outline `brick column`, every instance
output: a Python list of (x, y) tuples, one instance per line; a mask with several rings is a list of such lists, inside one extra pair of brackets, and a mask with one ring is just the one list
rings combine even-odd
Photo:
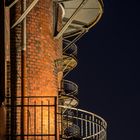
[[(53, 13), (53, 4), (52, 0), (40, 0), (27, 16), (27, 34), (26, 66), (26, 89), (25, 96), (30, 97), (25, 99), (25, 105), (35, 105), (31, 106), (25, 107), (25, 123), (24, 134), (31, 135), (41, 135), (39, 134), (45, 135), (57, 133), (55, 131), (55, 107), (49, 107), (51, 108), (45, 107), (41, 108), (40, 105), (54, 105), (54, 98), (44, 98), (45, 96), (58, 97), (58, 86), (60, 85), (61, 77), (58, 78), (59, 72), (57, 68), (55, 63), (57, 59), (62, 59), (62, 39), (55, 40), (53, 36), (54, 32), (53, 19), (54, 14)], [(17, 25), (11, 32), (11, 81), (11, 93), (13, 97), (12, 103), (16, 105), (16, 104), (20, 104), (20, 98), (15, 101), (15, 97), (21, 96), (21, 58), (22, 36), (22, 24)], [(10, 132), (20, 134), (20, 130), (21, 126), (18, 124), (21, 120), (20, 114), (21, 114), (20, 107), (16, 108), (18, 109), (11, 111), (16, 114), (11, 118), (17, 120), (11, 125), (14, 129)], [(19, 18), (21, 14), (21, 1), (19, 1), (11, 12), (11, 24)], [(37, 140), (41, 139), (41, 136), (26, 136), (23, 138), (33, 140)], [(49, 136), (43, 136), (42, 139), (48, 139), (52, 140), (56, 137), (52, 136), (48, 137)], [(59, 22), (59, 26), (61, 26), (61, 9), (58, 16)], [(32, 1), (33, 0), (27, 0), (27, 8)], [(36, 104), (40, 107), (35, 107)]]

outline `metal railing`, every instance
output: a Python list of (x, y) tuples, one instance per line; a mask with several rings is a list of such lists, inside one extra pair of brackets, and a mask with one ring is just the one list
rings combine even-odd
[[(79, 101), (78, 100), (75, 96), (78, 92), (78, 87), (74, 82), (67, 80), (65, 80), (63, 79), (62, 82), (61, 90), (59, 100), (59, 104), (68, 106), (75, 107), (77, 106)], [(67, 75), (70, 71), (76, 67), (77, 63), (77, 58), (76, 60), (77, 54), (77, 46), (74, 44), (73, 44), (69, 46), (68, 45), (70, 42), (67, 40), (63, 40), (63, 78)]]
[[(57, 97), (47, 96), (28, 96), (24, 97), (24, 105), (21, 104), (22, 97), (18, 97), (12, 98), (14, 97), (8, 97), (6, 98), (7, 102), (6, 106), (7, 110), (7, 115), (8, 113), (7, 120), (7, 130), (6, 137), (7, 140), (11, 140), (24, 139), (29, 140), (33, 139), (36, 140), (41, 139), (39, 140), (48, 139), (57, 139)], [(22, 123), (20, 122), (24, 121), (24, 126), (25, 124), (24, 130), (21, 129), (23, 129), (21, 125)], [(24, 116), (21, 115), (22, 112), (24, 107)]]
[(61, 112), (62, 120), (62, 122), (58, 122), (63, 124), (61, 129), (63, 130), (62, 139), (73, 138), (75, 137), (80, 138), (84, 140), (106, 140), (106, 134), (107, 124), (105, 120), (99, 116), (95, 114), (81, 109), (64, 106), (59, 105), (59, 108), (62, 110), (67, 109), (67, 111), (63, 112)]
[(78, 105), (79, 101), (76, 96), (78, 92), (78, 86), (74, 83), (68, 80), (63, 80), (62, 82), (62, 86), (60, 95), (59, 100), (59, 105), (63, 105), (71, 107), (76, 107)]
[[(79, 101), (75, 96), (77, 95), (78, 91), (78, 86), (74, 83), (71, 81), (62, 79), (64, 80), (62, 80), (62, 84), (59, 100), (59, 105), (64, 105), (68, 107), (76, 107), (78, 105)], [(76, 67), (77, 63), (77, 46), (74, 44), (69, 45), (70, 43), (70, 41), (64, 39), (63, 42), (63, 78), (73, 69)], [(63, 113), (67, 112), (67, 111), (66, 107), (64, 110), (64, 107), (61, 111), (61, 113)], [(63, 122), (61, 125), (64, 129), (64, 127), (67, 128), (67, 127)], [(61, 121), (67, 123), (68, 123), (65, 119), (64, 121)], [(64, 130), (63, 129), (61, 134), (63, 135)], [(62, 116), (61, 119), (63, 120)]]
[(59, 105), (64, 105), (70, 107), (76, 107), (78, 105), (79, 101), (75, 96), (67, 95), (61, 95), (59, 98)]
[[(63, 3), (63, 9), (65, 10), (64, 14), (65, 13), (63, 20), (63, 26), (62, 28), (55, 37), (58, 38), (62, 36), (64, 36), (64, 38), (69, 38), (73, 36), (77, 36), (75, 41), (76, 41), (85, 33), (99, 21), (103, 13), (103, 8), (104, 6), (102, 0), (77, 0), (79, 1), (71, 0), (59, 0), (57, 1), (55, 0), (53, 1), (59, 4), (59, 3)], [(87, 17), (89, 17), (88, 20), (87, 22)], [(84, 15), (85, 13), (87, 14), (86, 16)], [(84, 10), (84, 14), (83, 12), (82, 10)]]
[(63, 39), (63, 54), (68, 55), (75, 58), (76, 60), (77, 56), (77, 46), (74, 44), (69, 45), (70, 43), (70, 41), (65, 39)]
[[(93, 113), (83, 110), (76, 108), (75, 108), (78, 104), (79, 101), (78, 100), (75, 96), (78, 92), (78, 86), (74, 83), (70, 81), (66, 80), (63, 79), (62, 84), (62, 90), (61, 95), (59, 99), (59, 114), (61, 119), (58, 121), (61, 125), (57, 124), (61, 127), (61, 137), (59, 137), (63, 140), (77, 138), (84, 140), (106, 140), (106, 134), (107, 124), (104, 119), (103, 119), (99, 116)], [(64, 39), (63, 42), (63, 55), (67, 56), (68, 58), (66, 59), (64, 59), (64, 64), (65, 68), (64, 70), (64, 74), (63, 78), (75, 67), (73, 59), (74, 60), (77, 62), (76, 56), (77, 58), (77, 46), (73, 43), (70, 41)]]
[(67, 80), (63, 80), (63, 86), (64, 94), (69, 95), (75, 95), (73, 96), (77, 95), (78, 91), (78, 87), (74, 82)]
[(74, 44), (69, 45), (70, 43), (71, 42), (67, 40), (63, 40), (63, 70), (64, 76), (62, 77), (64, 77), (72, 70), (76, 67), (77, 63), (77, 46)]

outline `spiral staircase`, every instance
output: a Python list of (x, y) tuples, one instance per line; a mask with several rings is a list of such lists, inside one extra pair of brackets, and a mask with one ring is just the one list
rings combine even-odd
[(80, 109), (77, 108), (79, 101), (77, 98), (78, 88), (78, 87), (74, 82), (67, 80), (66, 79), (67, 74), (74, 69), (77, 65), (77, 47), (74, 43), (81, 38), (86, 32), (98, 22), (102, 15), (103, 11), (103, 4), (102, 0), (58, 0), (57, 2), (62, 9), (63, 15), (63, 26), (56, 36), (54, 37), (57, 38), (62, 37), (63, 39), (63, 78), (59, 96), (59, 121), (61, 129), (61, 137), (60, 135), (61, 140), (79, 139), (86, 140), (106, 140), (106, 134), (107, 124), (105, 120), (99, 116), (93, 113)]
[[(59, 94), (59, 103), (58, 116), (55, 118), (59, 118), (58, 121), (60, 128), (60, 139), (63, 140), (77, 139), (88, 140), (106, 140), (107, 138), (106, 132), (107, 130), (107, 124), (105, 120), (99, 116), (93, 113), (77, 108), (79, 101), (77, 98), (78, 90), (78, 86), (73, 82), (66, 79), (66, 77), (69, 73), (71, 71), (76, 67), (77, 63), (77, 47), (75, 44), (78, 40), (94, 26), (96, 25), (96, 24), (100, 19), (102, 15), (103, 11), (103, 4), (102, 0), (53, 0), (53, 2), (61, 7), (63, 14), (63, 18), (62, 20), (63, 24), (61, 29), (57, 32), (54, 37), (57, 39), (61, 37), (63, 38), (63, 74), (63, 78), (60, 91)], [(33, 0), (33, 1), (30, 5), (20, 17), (12, 26), (11, 28), (13, 28), (23, 21), (27, 15), (38, 2), (40, 0)], [(16, 0), (12, 2), (8, 8), (9, 9), (19, 1), (17, 0)], [(21, 107), (22, 106), (21, 101), (17, 106)], [(9, 106), (13, 105), (12, 102), (9, 102)], [(42, 102), (39, 106), (43, 108)], [(56, 105), (56, 100), (54, 104)], [(37, 105), (35, 103), (33, 106)], [(57, 110), (56, 108), (55, 106), (55, 110)], [(12, 124), (7, 124), (10, 125)]]

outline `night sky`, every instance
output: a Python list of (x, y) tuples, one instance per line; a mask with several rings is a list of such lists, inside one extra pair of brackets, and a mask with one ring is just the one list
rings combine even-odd
[(108, 125), (108, 140), (139, 140), (140, 126), (140, 73), (140, 68), (139, 64), (140, 58), (140, 12), (140, 0), (104, 0), (104, 5), (105, 7), (103, 16), (99, 23), (83, 37), (77, 42), (78, 48), (78, 66), (71, 72), (67, 78), (77, 83), (79, 87), (79, 95), (80, 103), (79, 107), (90, 111), (95, 113), (101, 116), (107, 121)]

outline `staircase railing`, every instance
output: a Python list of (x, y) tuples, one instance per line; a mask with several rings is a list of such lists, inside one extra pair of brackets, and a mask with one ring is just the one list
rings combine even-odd
[(67, 111), (61, 114), (63, 119), (63, 122), (59, 122), (63, 124), (62, 127), (66, 127), (65, 128), (63, 132), (63, 136), (62, 139), (66, 139), (72, 137), (76, 137), (80, 138), (84, 140), (106, 140), (106, 134), (107, 124), (105, 120), (99, 116), (95, 114), (81, 109), (75, 108), (64, 106), (59, 105), (59, 107), (62, 109), (60, 110), (67, 109)]

